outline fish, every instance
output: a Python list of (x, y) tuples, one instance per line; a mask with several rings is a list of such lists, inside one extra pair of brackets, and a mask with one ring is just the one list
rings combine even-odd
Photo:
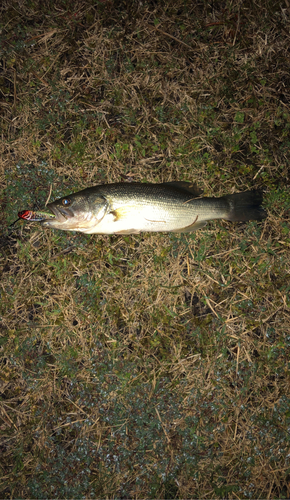
[(48, 204), (47, 208), (55, 215), (40, 222), (45, 227), (70, 231), (77, 231), (89, 234), (138, 234), (142, 232), (160, 232), (189, 233), (204, 227), (209, 220), (221, 219), (236, 221), (262, 220), (267, 216), (266, 212), (261, 206), (263, 195), (261, 191), (253, 190), (231, 194), (216, 198), (212, 197), (202, 197), (202, 193), (196, 185), (189, 182), (178, 181), (152, 184), (136, 182), (130, 183), (123, 182), (93, 186), (61, 198)]

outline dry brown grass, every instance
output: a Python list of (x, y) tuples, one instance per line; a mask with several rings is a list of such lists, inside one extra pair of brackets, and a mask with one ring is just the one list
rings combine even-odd
[[(0, 76), (1, 134), (0, 176), (1, 188), (1, 293), (0, 320), (1, 498), (289, 498), (289, 345), (289, 126), (289, 4), (281, 2), (147, 2), (118, 1), (42, 2), (2, 1), (0, 47), (3, 59)], [(51, 187), (53, 198), (93, 184), (133, 179), (151, 182), (171, 180), (195, 180), (208, 196), (257, 187), (263, 188), (269, 216), (264, 223), (214, 223), (192, 235), (147, 234), (127, 237), (88, 236), (50, 231), (22, 223), (7, 230), (19, 210), (44, 205)]]

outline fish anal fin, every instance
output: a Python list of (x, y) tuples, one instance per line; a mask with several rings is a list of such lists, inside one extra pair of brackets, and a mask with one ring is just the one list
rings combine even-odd
[(170, 232), (174, 233), (188, 233), (193, 232), (205, 226), (206, 225), (206, 221), (197, 221), (190, 225), (183, 228), (178, 229)]
[(195, 183), (183, 181), (175, 181), (171, 182), (165, 182), (164, 185), (174, 187), (187, 192), (195, 196), (196, 197), (200, 196), (202, 194), (202, 190), (198, 188), (197, 184)]
[(136, 234), (140, 234), (140, 230), (138, 230), (133, 228), (131, 229), (122, 230), (114, 232), (115, 235), (123, 235)]

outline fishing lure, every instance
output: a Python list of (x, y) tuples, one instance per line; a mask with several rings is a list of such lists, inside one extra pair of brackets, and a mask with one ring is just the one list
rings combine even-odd
[(19, 219), (23, 219), (24, 220), (33, 222), (47, 220), (45, 219), (50, 219), (55, 217), (53, 214), (40, 211), (25, 210), (23, 211), (18, 212), (18, 215)]
[(40, 211), (26, 210), (18, 212), (18, 219), (10, 225), (10, 227), (14, 225), (18, 220), (25, 220), (31, 222), (40, 222), (46, 220), (55, 218), (55, 214)]

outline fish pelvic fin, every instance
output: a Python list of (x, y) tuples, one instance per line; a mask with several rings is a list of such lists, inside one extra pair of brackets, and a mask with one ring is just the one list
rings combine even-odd
[(228, 202), (229, 208), (228, 216), (224, 218), (228, 219), (226, 220), (235, 221), (262, 220), (267, 217), (267, 213), (261, 206), (263, 199), (263, 195), (262, 191), (258, 190), (252, 190), (241, 193), (237, 193), (221, 197)]

